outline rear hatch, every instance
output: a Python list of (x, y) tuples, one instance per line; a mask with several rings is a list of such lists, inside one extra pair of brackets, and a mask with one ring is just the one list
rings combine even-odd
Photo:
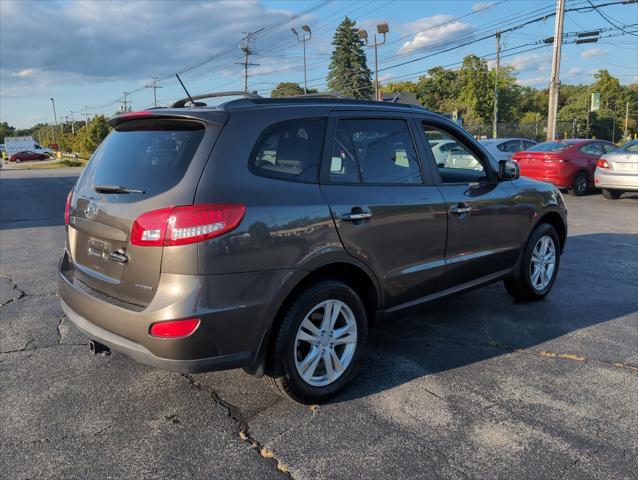
[(146, 111), (127, 119), (116, 118), (114, 129), (97, 149), (77, 183), (69, 207), (68, 249), (71, 259), (74, 278), (107, 297), (141, 306), (149, 305), (159, 283), (163, 245), (147, 246), (132, 245), (131, 240), (132, 227), (139, 216), (150, 211), (176, 206), (192, 204), (199, 179), (221, 128), (221, 123), (205, 122), (191, 118), (152, 116)]

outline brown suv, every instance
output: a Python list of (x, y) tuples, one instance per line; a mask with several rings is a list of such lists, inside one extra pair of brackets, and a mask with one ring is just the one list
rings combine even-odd
[[(113, 132), (100, 145), (66, 201), (67, 241), (59, 272), (62, 305), (70, 320), (88, 335), (95, 350), (117, 350), (141, 362), (169, 370), (191, 372), (242, 367), (250, 373), (269, 376), (282, 393), (302, 402), (319, 402), (336, 393), (352, 379), (364, 349), (368, 325), (377, 311), (391, 312), (502, 279), (511, 295), (528, 301), (543, 298), (554, 284), (566, 238), (566, 211), (560, 192), (551, 185), (519, 177), (516, 163), (494, 161), (469, 134), (445, 118), (415, 106), (316, 97), (278, 99), (243, 98), (212, 107), (180, 101), (171, 107), (123, 114), (112, 119)], [(459, 145), (452, 153), (434, 152), (429, 143), (452, 140)]]

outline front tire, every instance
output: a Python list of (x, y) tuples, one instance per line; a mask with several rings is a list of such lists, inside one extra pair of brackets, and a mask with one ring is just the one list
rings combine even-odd
[(354, 377), (366, 343), (368, 326), (366, 311), (358, 294), (346, 284), (336, 281), (323, 281), (302, 292), (285, 310), (275, 328), (267, 361), (266, 374), (273, 386), (283, 395), (295, 401), (308, 404), (326, 401), (346, 386)]
[(518, 272), (504, 281), (505, 288), (512, 297), (522, 301), (533, 301), (542, 299), (549, 293), (553, 286), (558, 272), (560, 261), (560, 242), (557, 232), (551, 224), (541, 223), (532, 233), (526, 246)]
[(581, 171), (576, 174), (573, 179), (571, 188), (569, 189), (569, 193), (575, 196), (583, 196), (587, 193), (588, 189), (588, 184), (587, 177), (586, 173)]
[(611, 200), (614, 200), (619, 199), (623, 192), (618, 190), (606, 189), (602, 189), (602, 193), (604, 198)]

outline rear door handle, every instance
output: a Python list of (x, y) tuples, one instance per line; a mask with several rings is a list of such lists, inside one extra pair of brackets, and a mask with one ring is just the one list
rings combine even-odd
[(372, 217), (372, 214), (369, 212), (360, 212), (356, 213), (352, 213), (341, 215), (341, 219), (347, 221), (356, 221), (361, 220), (368, 219)]
[(469, 213), (472, 211), (472, 207), (462, 203), (455, 206), (450, 207), (449, 212), (449, 213), (459, 215)]

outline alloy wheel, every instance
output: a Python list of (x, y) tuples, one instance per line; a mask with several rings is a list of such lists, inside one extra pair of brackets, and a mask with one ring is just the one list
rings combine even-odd
[(543, 235), (537, 242), (532, 252), (530, 268), (530, 278), (533, 288), (538, 291), (544, 290), (549, 284), (555, 272), (556, 260), (556, 247), (552, 238), (547, 235)]
[(342, 376), (352, 361), (357, 347), (357, 324), (354, 314), (348, 305), (340, 300), (330, 299), (321, 302), (312, 308), (301, 323), (296, 335), (294, 352), (296, 369), (303, 380), (311, 386), (322, 387), (332, 383)]

